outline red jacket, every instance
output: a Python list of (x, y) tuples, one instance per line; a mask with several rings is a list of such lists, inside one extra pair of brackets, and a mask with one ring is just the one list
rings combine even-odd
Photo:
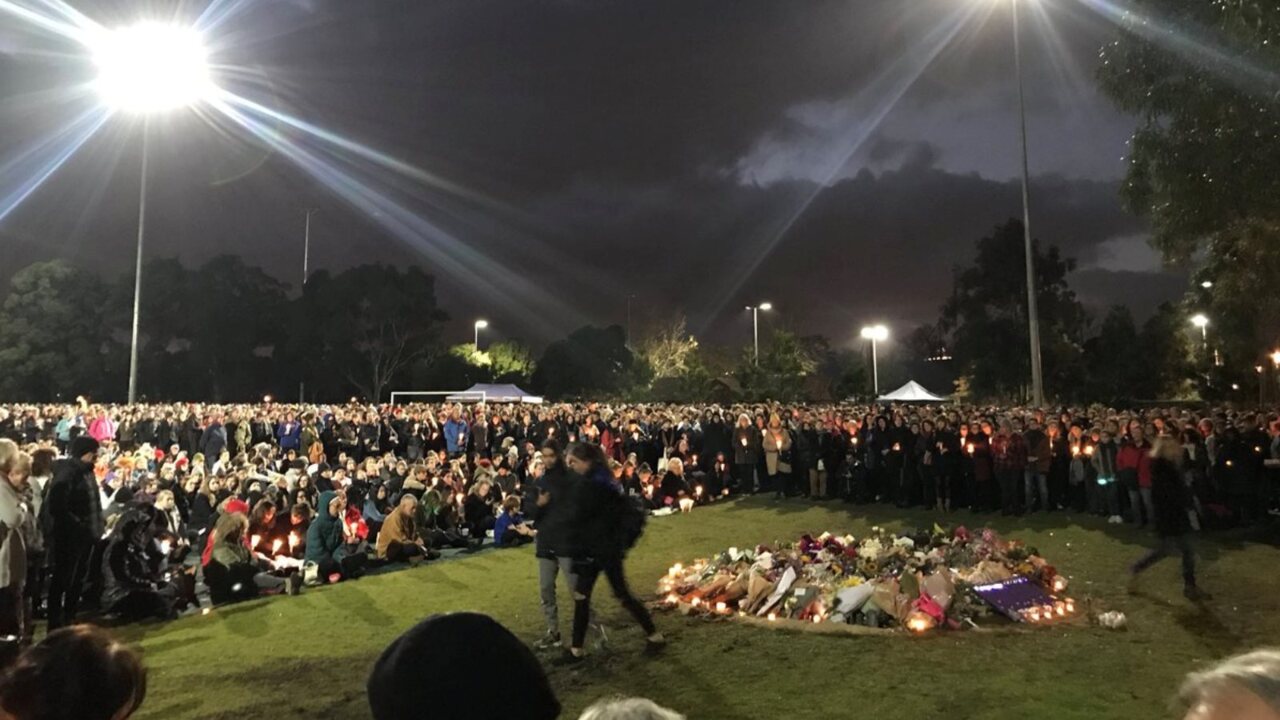
[(1150, 453), (1150, 445), (1144, 441), (1141, 445), (1135, 445), (1131, 442), (1125, 442), (1117, 452), (1116, 461), (1116, 467), (1117, 473), (1129, 470), (1135, 470), (1137, 474), (1138, 487), (1151, 488)]

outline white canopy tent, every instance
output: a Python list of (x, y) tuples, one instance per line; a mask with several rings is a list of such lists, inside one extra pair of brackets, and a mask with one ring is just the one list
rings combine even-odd
[(493, 384), (477, 383), (467, 390), (445, 397), (448, 402), (480, 402), (540, 404), (544, 401), (542, 397), (530, 394), (512, 384)]
[(935, 395), (913, 380), (908, 382), (898, 389), (877, 398), (877, 402), (946, 402), (947, 398)]

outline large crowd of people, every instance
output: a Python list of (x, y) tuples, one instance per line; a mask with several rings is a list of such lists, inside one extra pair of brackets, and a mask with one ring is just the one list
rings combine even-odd
[[(45, 617), (51, 634), (89, 610), (123, 620), (172, 617), (200, 608), (200, 589), (216, 604), (352, 579), (381, 564), (430, 562), (444, 550), (535, 544), (546, 630), (538, 648), (563, 647), (563, 662), (582, 660), (593, 586), (602, 575), (656, 650), (665, 643), (644, 606), (628, 589), (621, 561), (644, 527), (644, 511), (662, 515), (745, 494), (924, 507), (941, 512), (1093, 514), (1112, 522), (1154, 527), (1161, 544), (1134, 566), (1135, 574), (1170, 552), (1182, 552), (1188, 594), (1196, 592), (1189, 534), (1194, 529), (1265, 523), (1275, 514), (1280, 420), (1266, 413), (1236, 410), (976, 407), (947, 405), (652, 405), (584, 403), (544, 405), (425, 404), (397, 405), (94, 405), (80, 398), (75, 404), (0, 406), (0, 650), (9, 662), (32, 640), (36, 618)], [(555, 584), (562, 575), (574, 598), (571, 642), (562, 644)]]

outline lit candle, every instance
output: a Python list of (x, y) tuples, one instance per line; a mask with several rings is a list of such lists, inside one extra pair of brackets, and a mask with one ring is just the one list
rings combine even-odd
[(973, 443), (969, 443), (966, 448), (968, 453), (968, 454), (973, 455), (975, 450), (975, 447)]
[(289, 535), (289, 544), (291, 550), (295, 548), (299, 540), (298, 535), (292, 531)]
[(1079, 445), (1073, 445), (1071, 448), (1071, 453), (1073, 457), (1080, 455), (1080, 449)]
[(261, 535), (253, 535), (251, 538), (251, 548), (256, 550), (261, 541)]
[(1085, 447), (1085, 456), (1091, 456), (1094, 454), (1095, 450), (1094, 446), (1090, 445)]
[(727, 604), (722, 601), (721, 602), (717, 602), (716, 607), (717, 612), (723, 613), (727, 611)]
[(747, 437), (746, 439), (745, 437), (741, 439), (741, 446), (746, 447), (748, 443)]
[(701, 602), (700, 598), (695, 597), (691, 600), (690, 604), (694, 607), (698, 607), (699, 606)]
[(775, 612), (770, 612), (767, 617), (768, 621), (773, 622), (777, 620), (777, 616)]
[(278, 538), (273, 541), (272, 546), (272, 554), (274, 555), (279, 553), (279, 551), (283, 545), (283, 541)]

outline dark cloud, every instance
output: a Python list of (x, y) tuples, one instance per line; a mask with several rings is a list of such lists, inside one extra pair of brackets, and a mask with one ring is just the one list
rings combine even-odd
[[(969, 260), (974, 240), (1019, 211), (1015, 123), (1007, 16), (994, 9), (952, 29), (966, 5), (955, 0), (848, 0), (699, 2), (655, 0), (385, 0), (375, 3), (313, 0), (306, 2), (242, 3), (212, 37), (217, 61), (237, 66), (230, 87), (474, 191), (470, 200), (359, 162), (350, 164), (385, 193), (450, 232), (461, 254), (519, 276), (561, 304), (533, 303), (530, 288), (497, 271), (482, 279), (447, 276), (430, 250), (387, 232), (384, 218), (369, 217), (327, 192), (287, 159), (253, 142), (212, 131), (197, 118), (173, 116), (153, 126), (153, 191), (148, 253), (196, 261), (231, 251), (293, 283), (300, 273), (303, 210), (317, 207), (311, 266), (337, 269), (365, 261), (422, 264), (441, 275), (442, 298), (462, 337), (474, 315), (488, 316), (496, 338), (514, 328), (540, 342), (583, 321), (622, 321), (627, 293), (640, 295), (639, 316), (684, 307), (700, 331), (736, 338), (741, 304), (768, 296), (780, 308), (773, 320), (846, 339), (860, 320), (880, 316), (903, 324), (931, 319), (949, 286), (951, 267)], [(1133, 124), (1097, 96), (1090, 81), (1094, 51), (1109, 30), (1089, 14), (1051, 7), (1053, 24), (1029, 20), (1027, 60), (1036, 235), (1090, 267), (1105, 266), (1104, 243), (1143, 232), (1140, 223), (1120, 210), (1114, 190), (1124, 138)], [(111, 273), (131, 263), (138, 172), (136, 127), (115, 123), (0, 225), (0, 232), (48, 255), (69, 257)], [(40, 137), (58, 113), (15, 110), (14, 99), (82, 76), (84, 65), (53, 53), (48, 39), (22, 32), (0, 36), (0, 122), (0, 151), (7, 157)], [(124, 17), (126, 3), (84, 3), (84, 11), (101, 19)], [(1089, 291), (1100, 302), (1123, 296), (1101, 283)], [(1148, 285), (1154, 296), (1174, 281), (1162, 276)], [(928, 48), (927, 38), (954, 36), (947, 47)]]

